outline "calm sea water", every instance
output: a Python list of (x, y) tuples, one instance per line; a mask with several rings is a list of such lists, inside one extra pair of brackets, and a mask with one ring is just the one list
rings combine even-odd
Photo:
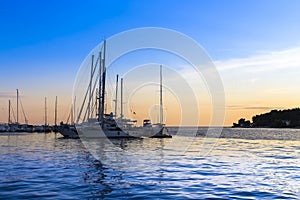
[[(113, 142), (127, 152), (125, 156), (113, 156), (112, 152), (107, 152), (107, 156), (102, 156), (102, 162), (97, 160), (85, 147), (80, 140), (64, 139), (58, 134), (37, 134), (39, 133), (13, 135), (9, 133), (0, 133), (0, 199), (24, 199), (28, 198), (45, 199), (171, 199), (203, 199), (207, 198), (232, 199), (300, 199), (300, 130), (292, 129), (225, 129), (220, 139), (214, 140), (213, 149), (202, 155), (203, 143), (207, 139), (202, 136), (205, 132), (203, 128), (198, 131), (199, 137), (193, 138), (187, 136), (169, 139), (118, 140)], [(176, 149), (176, 145), (170, 145), (174, 141), (192, 141), (184, 153), (181, 148)], [(186, 127), (186, 132), (191, 131)], [(170, 131), (176, 132), (174, 128)]]

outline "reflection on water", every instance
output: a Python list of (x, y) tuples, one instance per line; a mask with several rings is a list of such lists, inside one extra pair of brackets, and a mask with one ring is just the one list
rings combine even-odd
[[(222, 135), (208, 155), (204, 156), (199, 156), (205, 137), (196, 137), (185, 153), (168, 144), (174, 139), (164, 139), (112, 140), (112, 143), (119, 147), (120, 152), (101, 146), (101, 141), (91, 141), (93, 153), (98, 155), (102, 162), (94, 158), (79, 140), (61, 139), (59, 134), (25, 134), (11, 135), (7, 133), (0, 133), (0, 194), (2, 199), (38, 198), (51, 199), (55, 198), (66, 199), (82, 198), (103, 199), (130, 198), (153, 199), (179, 199), (190, 198), (194, 199), (213, 198), (253, 198), (262, 199), (279, 198), (295, 199), (300, 198), (300, 140), (296, 140), (300, 134), (300, 130), (250, 129), (225, 129)], [(264, 130), (269, 137), (273, 133), (275, 138), (262, 139)], [(290, 140), (277, 140), (279, 135)], [(187, 140), (182, 135), (176, 141)], [(259, 136), (260, 139), (253, 140), (253, 136)], [(232, 138), (223, 138), (231, 133)], [(201, 128), (197, 133), (205, 131)], [(176, 132), (176, 128), (170, 131)]]

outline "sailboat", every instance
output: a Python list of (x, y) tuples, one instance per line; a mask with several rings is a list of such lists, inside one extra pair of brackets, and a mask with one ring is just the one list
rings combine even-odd
[[(94, 65), (94, 55), (92, 55), (91, 73), (90, 82), (82, 103), (77, 117), (75, 126), (79, 136), (87, 138), (97, 138), (101, 137), (112, 138), (134, 138), (134, 136), (130, 135), (122, 130), (122, 128), (116, 123), (115, 117), (113, 113), (107, 114), (105, 112), (105, 105), (106, 69), (105, 65), (106, 51), (106, 41), (104, 41), (103, 46), (103, 55), (101, 51), (97, 60)], [(93, 79), (96, 74), (96, 83), (99, 78), (98, 85), (97, 103), (98, 107), (96, 115), (96, 118), (92, 117), (93, 113), (93, 92), (94, 90)], [(95, 73), (97, 66), (99, 69), (98, 74)], [(80, 123), (79, 121), (82, 117), (83, 119)], [(99, 63), (99, 66), (96, 64)]]
[[(157, 127), (156, 130), (158, 129), (158, 131), (153, 133), (156, 133), (152, 135), (149, 137), (154, 138), (172, 138), (172, 134), (171, 136), (168, 132), (168, 130), (163, 122), (163, 106), (162, 89), (162, 65), (160, 65), (160, 122), (153, 125)], [(144, 119), (143, 126), (144, 128), (150, 126), (150, 121), (145, 121)]]
[[(16, 95), (17, 104), (16, 117), (15, 122), (12, 122), (11, 117), (11, 113), (12, 105), (11, 107), (11, 102), (9, 99), (8, 110), (9, 110), (8, 117), (8, 124), (7, 131), (10, 132), (33, 132), (34, 127), (33, 126), (28, 124), (28, 120), (25, 114), (21, 99), (19, 97), (19, 91), (20, 90), (16, 89), (17, 94)], [(19, 103), (21, 106), (21, 108), (25, 122), (24, 124), (19, 123)], [(12, 113), (14, 114), (13, 111)]]
[(45, 96), (44, 103), (44, 121), (45, 119), (44, 125), (41, 125), (35, 126), (35, 132), (42, 133), (48, 133), (52, 131), (51, 129), (51, 125), (50, 127), (47, 121), (47, 99)]
[[(142, 127), (138, 127), (135, 120), (127, 119), (123, 118), (123, 79), (121, 79), (121, 114), (120, 118), (117, 118), (117, 102), (118, 80), (118, 76), (117, 74), (115, 109), (115, 113), (112, 112), (108, 114), (105, 113), (106, 75), (105, 57), (106, 55), (106, 41), (104, 41), (103, 46), (103, 55), (101, 51), (94, 65), (94, 55), (92, 55), (91, 66), (91, 71), (89, 84), (82, 103), (78, 113), (75, 126), (78, 134), (80, 137), (91, 138), (97, 138), (101, 137), (112, 138), (130, 138), (153, 137), (173, 137), (168, 134), (164, 124), (162, 123), (163, 119), (162, 108), (162, 66), (160, 66), (160, 94), (161, 92), (160, 99), (161, 108), (160, 111), (160, 123), (151, 125), (150, 119), (145, 121)], [(92, 84), (96, 82), (98, 86), (97, 100), (96, 98), (98, 107), (96, 115), (97, 117), (92, 117), (93, 113), (93, 96), (95, 87), (96, 86)], [(96, 81), (93, 79), (95, 75), (95, 71), (98, 66), (98, 76), (96, 76)], [(79, 123), (79, 118), (81, 120)], [(99, 63), (99, 66), (96, 64)]]
[(131, 127), (133, 126), (128, 127), (124, 127), (125, 132), (127, 132), (131, 135), (133, 135), (141, 137), (160, 138), (172, 138), (172, 134), (171, 136), (168, 132), (168, 130), (163, 122), (163, 107), (162, 88), (162, 65), (160, 65), (160, 100), (159, 119), (159, 123), (153, 124), (152, 124), (150, 119), (144, 119), (143, 122), (143, 126), (141, 127)]
[[(73, 118), (73, 106), (71, 106), (71, 111), (69, 116), (67, 120), (67, 123), (63, 123), (63, 121), (62, 120), (58, 126), (57, 121), (57, 97), (56, 95), (55, 104), (55, 114), (53, 132), (57, 133), (57, 132), (61, 134), (64, 138), (79, 139), (79, 137), (76, 129), (75, 126)], [(69, 125), (69, 118), (71, 118), (71, 122)]]
[[(60, 124), (59, 126), (55, 125), (57, 132), (59, 132), (65, 138), (75, 139), (79, 139), (79, 136), (74, 123), (73, 116), (74, 116), (73, 111), (73, 106), (71, 106), (71, 111), (67, 121), (67, 123), (60, 122)], [(56, 99), (55, 110), (55, 123), (56, 125), (57, 115), (57, 101)], [(71, 122), (70, 124), (68, 123), (69, 119), (69, 117), (71, 118)]]

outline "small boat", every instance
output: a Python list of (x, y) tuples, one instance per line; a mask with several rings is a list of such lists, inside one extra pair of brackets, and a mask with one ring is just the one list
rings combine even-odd
[(74, 124), (65, 124), (62, 122), (61, 121), (60, 126), (57, 126), (57, 132), (58, 132), (65, 138), (78, 139), (79, 137), (79, 136)]
[(15, 132), (23, 132), (32, 133), (34, 129), (33, 125), (25, 124), (15, 124)]
[(19, 128), (17, 123), (9, 123), (8, 126), (8, 132), (18, 132)]
[(6, 124), (0, 124), (0, 132), (7, 132), (8, 130), (8, 128)]
[[(73, 106), (71, 106), (71, 110), (69, 116), (67, 120), (67, 123), (60, 122), (60, 125), (57, 125), (57, 98), (56, 96), (55, 107), (55, 119), (54, 132), (58, 132), (65, 138), (75, 139), (79, 139), (79, 136), (76, 128), (75, 125), (73, 118)], [(71, 118), (71, 123), (68, 123), (70, 118)]]
[(33, 131), (35, 132), (42, 133), (48, 133), (52, 131), (51, 126), (47, 125), (37, 125), (39, 126), (35, 126)]
[(24, 118), (25, 122), (24, 124), (19, 123), (19, 102), (21, 102), (19, 95), (19, 91), (17, 88), (17, 97), (16, 95), (17, 103), (17, 109), (15, 122), (12, 122), (11, 115), (11, 109), (13, 112), (10, 99), (8, 102), (8, 122), (6, 126), (6, 131), (9, 132), (26, 132), (30, 133), (34, 131), (34, 126), (29, 124), (28, 125), (28, 120), (25, 114), (24, 109), (21, 103), (20, 104)]

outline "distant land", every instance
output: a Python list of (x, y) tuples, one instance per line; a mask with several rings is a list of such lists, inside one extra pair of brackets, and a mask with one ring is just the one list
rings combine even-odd
[(244, 118), (238, 119), (238, 123), (233, 123), (232, 127), (236, 127), (251, 128), (251, 127), (256, 128), (300, 128), (300, 108), (292, 108), (294, 109), (278, 110), (271, 110), (270, 112), (258, 115), (252, 117), (252, 122), (249, 121), (251, 120), (247, 120)]

